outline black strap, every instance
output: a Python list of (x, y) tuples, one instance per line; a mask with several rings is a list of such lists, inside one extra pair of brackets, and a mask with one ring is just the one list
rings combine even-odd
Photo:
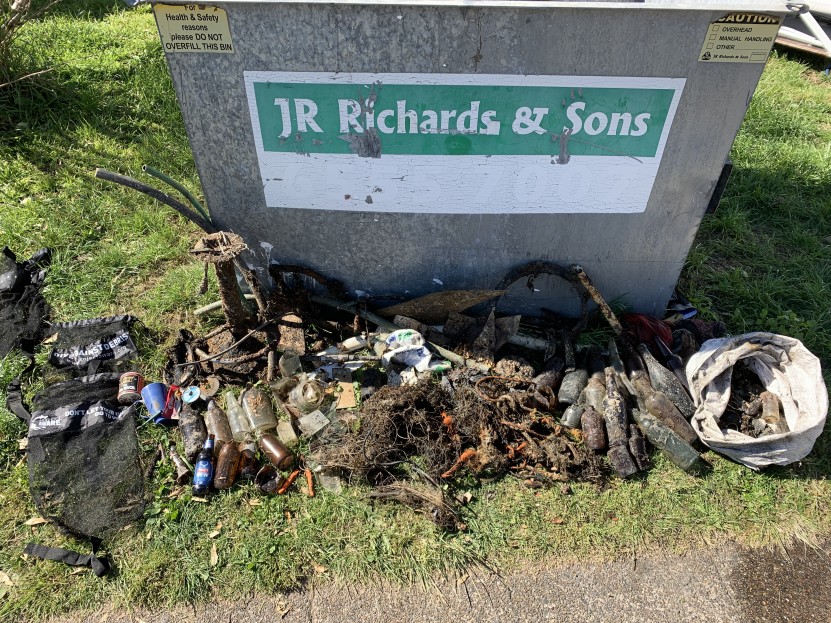
[(31, 542), (24, 549), (25, 554), (46, 560), (50, 560), (63, 563), (71, 566), (84, 567), (90, 567), (97, 577), (102, 577), (109, 571), (110, 567), (109, 561), (105, 558), (95, 556), (100, 542), (96, 539), (91, 539), (91, 544), (92, 554), (88, 555), (83, 555), (75, 551), (59, 548), (50, 547)]
[(21, 388), (20, 377), (17, 377), (10, 382), (7, 387), (7, 405), (8, 409), (24, 422), (29, 423), (30, 418), (30, 414), (23, 404)]

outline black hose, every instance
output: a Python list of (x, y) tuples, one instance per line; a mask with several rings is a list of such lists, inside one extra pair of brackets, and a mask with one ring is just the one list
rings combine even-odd
[(95, 177), (107, 181), (113, 182), (140, 192), (153, 198), (167, 205), (208, 233), (214, 233), (218, 231), (213, 225), (187, 206), (165, 193), (153, 187), (132, 178), (115, 173), (98, 167), (95, 172)]

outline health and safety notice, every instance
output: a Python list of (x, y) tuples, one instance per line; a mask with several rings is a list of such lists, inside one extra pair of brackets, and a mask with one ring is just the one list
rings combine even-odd
[(765, 63), (781, 26), (781, 17), (755, 13), (730, 13), (710, 23), (699, 57), (699, 61), (719, 62)]
[(234, 53), (233, 43), (231, 38), (226, 10), (216, 7), (195, 4), (177, 5), (155, 4), (154, 12), (163, 48), (167, 53), (187, 53), (191, 52), (212, 53)]

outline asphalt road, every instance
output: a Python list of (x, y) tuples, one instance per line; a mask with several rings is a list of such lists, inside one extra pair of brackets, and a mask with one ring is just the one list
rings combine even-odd
[(726, 623), (829, 623), (831, 612), (831, 543), (818, 550), (798, 546), (786, 552), (779, 550), (746, 550), (733, 545), (693, 552), (683, 556), (658, 555), (603, 564), (575, 564), (556, 567), (541, 564), (500, 576), (480, 569), (455, 579), (441, 580), (428, 587), (361, 586), (341, 585), (318, 578), (301, 591), (273, 596), (179, 608), (163, 612), (101, 610), (81, 616), (76, 614), (58, 621), (109, 623), (251, 623), (283, 621), (287, 623), (409, 623), (444, 622), (461, 623), (590, 622), (611, 621), (615, 623), (688, 622)]

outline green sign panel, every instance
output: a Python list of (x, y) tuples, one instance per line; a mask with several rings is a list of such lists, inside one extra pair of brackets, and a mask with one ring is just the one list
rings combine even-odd
[[(500, 77), (506, 82), (521, 82), (523, 77), (492, 76), (493, 84), (438, 84), (425, 73), (424, 79), (356, 82), (320, 81), (319, 74), (270, 73), (268, 80), (259, 80), (256, 71), (247, 77), (249, 95), (254, 101), (261, 148), (265, 152), (293, 152), (331, 154), (357, 153), (364, 156), (401, 155), (445, 156), (450, 155), (496, 155), (607, 156), (651, 158), (658, 154), (677, 88), (652, 86), (602, 86), (602, 79), (558, 78), (562, 85), (498, 84)], [(656, 84), (661, 80), (644, 78), (627, 80)]]

